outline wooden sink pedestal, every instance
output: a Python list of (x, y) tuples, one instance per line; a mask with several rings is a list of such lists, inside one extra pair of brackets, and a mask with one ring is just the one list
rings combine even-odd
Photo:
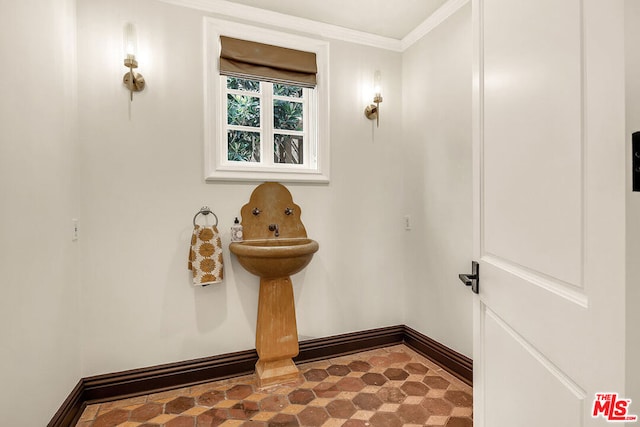
[(291, 358), (297, 356), (299, 351), (293, 289), (291, 280), (289, 276), (278, 278), (260, 278), (260, 284), (256, 336), (256, 347), (259, 359), (256, 365), (256, 374), (258, 386), (264, 387), (296, 380), (299, 376), (299, 371)]

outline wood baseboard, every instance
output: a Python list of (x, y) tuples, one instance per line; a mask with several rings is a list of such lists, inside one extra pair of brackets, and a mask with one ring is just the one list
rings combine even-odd
[(309, 362), (356, 353), (362, 351), (385, 347), (402, 343), (404, 338), (405, 327), (400, 325), (344, 334), (322, 338), (306, 340), (299, 343), (299, 355), (293, 360), (297, 363)]
[[(137, 369), (89, 377), (81, 379), (49, 423), (47, 427), (66, 427), (75, 425), (87, 404), (105, 402), (218, 380), (251, 373), (259, 357), (254, 349), (204, 358)], [(466, 383), (472, 386), (472, 360), (404, 325), (393, 326), (303, 341), (299, 344), (299, 355), (293, 360), (297, 363), (310, 362), (403, 343), (418, 353), (437, 363), (449, 372)]]
[(452, 374), (467, 384), (472, 386), (473, 380), (473, 361), (469, 358), (410, 328), (404, 325), (404, 343), (418, 353), (427, 358), (433, 361)]
[(83, 380), (81, 379), (61, 406), (47, 425), (47, 427), (63, 427), (74, 426), (84, 410), (86, 406), (86, 403), (83, 397), (83, 388), (84, 390)]

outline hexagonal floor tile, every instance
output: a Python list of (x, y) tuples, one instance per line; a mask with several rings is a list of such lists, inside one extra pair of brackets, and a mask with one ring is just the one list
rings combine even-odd
[(217, 403), (225, 399), (225, 393), (222, 391), (215, 390), (211, 391), (207, 391), (196, 398), (197, 405), (213, 407)]
[(253, 389), (251, 385), (244, 384), (240, 384), (234, 386), (225, 392), (228, 399), (233, 400), (241, 400), (247, 397), (253, 393)]
[(444, 398), (452, 403), (456, 406), (463, 407), (471, 407), (473, 404), (473, 400), (471, 395), (463, 391), (455, 390), (449, 390), (445, 392)]
[(328, 377), (330, 375), (323, 369), (311, 369), (303, 373), (303, 375), (307, 381), (311, 381), (316, 382), (322, 381)]
[(404, 369), (411, 374), (415, 374), (424, 375), (430, 370), (427, 367), (420, 363), (413, 362), (405, 365)]
[(319, 427), (323, 425), (329, 418), (329, 416), (324, 408), (318, 407), (308, 406), (302, 411), (297, 415), (299, 421), (302, 426)]
[(188, 416), (180, 416), (178, 417), (173, 419), (169, 421), (165, 424), (165, 427), (193, 427), (195, 423), (195, 421), (194, 417)]
[(288, 395), (289, 402), (293, 404), (305, 405), (315, 399), (316, 397), (312, 390), (308, 389), (296, 389)]
[(356, 360), (351, 362), (347, 365), (351, 370), (351, 371), (358, 372), (367, 372), (371, 369), (371, 365), (365, 361)]
[(445, 389), (451, 384), (447, 380), (439, 376), (429, 376), (425, 376), (424, 380), (422, 381), (432, 389)]
[(349, 367), (345, 365), (332, 365), (326, 369), (327, 373), (334, 376), (344, 376), (348, 375), (351, 371)]
[(282, 410), (289, 405), (289, 401), (288, 401), (286, 396), (280, 395), (272, 395), (263, 399), (258, 403), (259, 407), (262, 411), (273, 412), (278, 412)]
[(407, 362), (411, 360), (411, 356), (404, 352), (400, 351), (401, 352), (392, 352), (387, 355), (387, 356), (392, 363), (394, 363)]
[(388, 367), (392, 363), (390, 359), (386, 357), (382, 356), (372, 356), (368, 361), (372, 366), (383, 367)]
[(330, 402), (326, 407), (327, 412), (334, 418), (340, 418), (345, 419), (349, 418), (356, 412), (356, 408), (350, 400), (342, 399), (337, 399)]
[(322, 398), (333, 398), (337, 396), (340, 392), (336, 387), (337, 386), (333, 383), (324, 382), (317, 385), (313, 390), (317, 397)]
[(93, 424), (93, 426), (101, 427), (114, 426), (127, 421), (129, 416), (129, 411), (122, 409), (115, 409), (97, 417)]
[(228, 409), (229, 418), (243, 420), (249, 419), (255, 414), (259, 412), (259, 407), (257, 402), (239, 402), (235, 404), (235, 405)]
[(404, 370), (397, 368), (389, 368), (385, 370), (384, 374), (389, 380), (400, 381), (404, 381), (409, 375), (409, 373)]
[(396, 414), (392, 413), (380, 412), (376, 412), (369, 420), (369, 424), (373, 427), (401, 427), (403, 423)]
[(431, 414), (435, 415), (446, 416), (450, 415), (453, 408), (451, 404), (446, 401), (442, 399), (434, 398), (425, 398), (420, 404), (427, 409)]
[(396, 412), (399, 417), (404, 424), (424, 424), (428, 418), (430, 414), (423, 406), (411, 404), (401, 404)]
[(370, 393), (360, 393), (351, 400), (357, 408), (370, 411), (376, 410), (382, 405), (382, 401), (374, 394)]
[(147, 403), (131, 411), (129, 421), (142, 422), (147, 421), (153, 418), (162, 413), (163, 409), (162, 405), (155, 403)]
[(361, 379), (365, 384), (370, 385), (380, 386), (384, 385), (387, 381), (387, 379), (382, 374), (376, 373), (364, 373), (366, 374), (362, 375)]
[(385, 403), (402, 403), (406, 399), (406, 395), (400, 388), (396, 387), (383, 387), (377, 392), (377, 396)]
[(401, 390), (410, 396), (422, 396), (426, 395), (429, 389), (425, 384), (419, 382), (411, 381), (407, 381), (401, 386)]
[(353, 392), (357, 392), (361, 390), (366, 386), (364, 382), (360, 378), (352, 377), (344, 377), (338, 381), (335, 385), (336, 389), (342, 391)]
[(181, 396), (172, 400), (165, 405), (165, 413), (172, 414), (180, 414), (195, 406), (195, 398), (186, 396)]
[(228, 414), (226, 410), (222, 409), (217, 409), (213, 408), (197, 416), (196, 420), (198, 426), (217, 426), (224, 422), (224, 421), (228, 419)]
[(450, 418), (446, 425), (446, 427), (472, 427), (473, 423), (471, 419), (469, 418), (455, 417), (451, 417), (453, 418)]
[(269, 420), (268, 425), (270, 427), (297, 427), (300, 425), (298, 421), (294, 415), (286, 414), (278, 414)]

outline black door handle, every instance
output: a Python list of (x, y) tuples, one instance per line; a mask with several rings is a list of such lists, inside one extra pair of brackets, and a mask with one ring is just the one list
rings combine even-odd
[(467, 286), (471, 286), (472, 291), (477, 294), (479, 293), (479, 265), (477, 261), (472, 261), (472, 274), (459, 274), (460, 280)]

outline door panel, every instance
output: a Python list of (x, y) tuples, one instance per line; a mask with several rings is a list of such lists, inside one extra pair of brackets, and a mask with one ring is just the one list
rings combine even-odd
[[(485, 397), (487, 411), (486, 426), (499, 426), (516, 425), (520, 427), (559, 426), (581, 426), (585, 402), (585, 392), (557, 367), (489, 309), (484, 309), (484, 339), (487, 344), (487, 355), (485, 353), (488, 393)], [(536, 387), (522, 387), (522, 384), (536, 384)], [(494, 392), (500, 390), (512, 390), (509, 393)]]
[(483, 211), (485, 252), (556, 279), (559, 284), (582, 286), (582, 213), (583, 209), (582, 186), (582, 93), (581, 4), (579, 0), (562, 1), (552, 0), (484, 0), (484, 15), (484, 162), (485, 166)]

